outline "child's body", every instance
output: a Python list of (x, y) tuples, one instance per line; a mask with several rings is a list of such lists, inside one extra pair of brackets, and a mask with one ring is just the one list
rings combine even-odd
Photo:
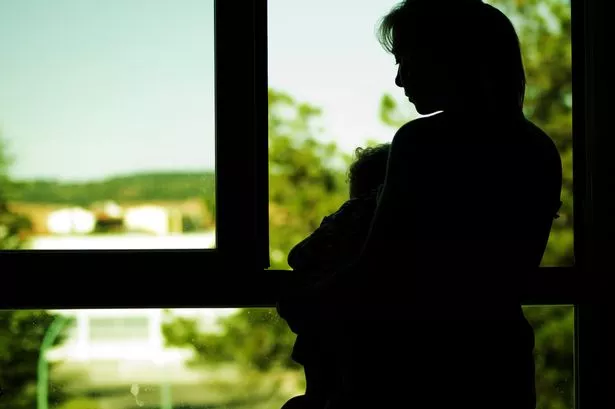
[[(298, 279), (299, 285), (313, 285), (357, 260), (368, 234), (377, 203), (377, 197), (380, 186), (384, 183), (389, 147), (389, 143), (357, 151), (357, 159), (351, 166), (349, 171), (350, 197), (336, 212), (324, 218), (319, 228), (292, 249), (288, 258), (289, 265), (300, 275)], [(314, 326), (308, 325), (296, 331), (298, 335), (292, 354), (293, 359), (304, 366), (307, 386), (305, 395), (300, 398), (301, 404), (295, 399), (288, 402), (285, 409), (295, 406), (324, 407), (340, 381), (332, 339), (332, 334), (322, 328), (315, 329)], [(278, 311), (284, 319), (292, 313), (291, 308), (285, 310), (284, 305), (279, 305)]]

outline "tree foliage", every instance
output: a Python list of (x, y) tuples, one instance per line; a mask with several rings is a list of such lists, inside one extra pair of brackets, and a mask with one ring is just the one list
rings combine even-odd
[(13, 199), (17, 193), (16, 184), (11, 180), (9, 172), (13, 159), (8, 150), (8, 146), (0, 133), (0, 250), (20, 249), (26, 240), (22, 233), (31, 227), (31, 222), (27, 217), (10, 211), (8, 207), (9, 200)]
[(221, 333), (206, 333), (201, 331), (196, 320), (184, 318), (177, 318), (168, 325), (164, 326), (163, 331), (166, 340), (169, 345), (183, 345), (190, 344), (197, 353), (197, 363), (214, 365), (229, 362), (235, 362), (243, 367), (263, 372), (278, 368), (294, 368), (298, 366), (290, 359), (290, 347), (294, 341), (294, 336), (274, 310), (258, 308), (250, 308), (241, 310), (235, 314), (220, 319)]
[(348, 196), (345, 170), (349, 162), (349, 156), (340, 152), (335, 143), (323, 143), (317, 139), (319, 131), (318, 124), (320, 110), (306, 103), (298, 102), (285, 93), (269, 90), (269, 152), (270, 174), (270, 234), (273, 268), (289, 268), (286, 262), (286, 256), (293, 246), (318, 227), (323, 217), (337, 209)]
[[(37, 375), (37, 368), (41, 345), (47, 329), (56, 316), (44, 311), (21, 310), (9, 311), (11, 310), (0, 311), (0, 407), (15, 409), (30, 409), (34, 407), (36, 399), (35, 390)], [(29, 228), (30, 222), (26, 217), (8, 211), (7, 202), (17, 194), (16, 186), (11, 179), (9, 172), (12, 159), (9, 154), (7, 145), (0, 137), (0, 250), (18, 249), (23, 245), (23, 240), (20, 234), (23, 230)], [(50, 401), (59, 402), (64, 398), (64, 394), (57, 388), (50, 387)], [(62, 341), (62, 337), (57, 337), (56, 344)]]
[(214, 202), (215, 188), (215, 176), (213, 171), (201, 172), (149, 172), (112, 177), (102, 180), (83, 182), (63, 182), (55, 180), (32, 180), (15, 182), (16, 189), (11, 200), (34, 203), (73, 205), (87, 206), (95, 202), (102, 202), (111, 200), (119, 202), (183, 200), (201, 197), (209, 207)]
[[(0, 369), (0, 407), (15, 409), (30, 409), (35, 407), (36, 394), (37, 368), (41, 345), (46, 332), (55, 317), (44, 311), (21, 310), (13, 311), (0, 311)], [(55, 403), (62, 401), (65, 397), (60, 388), (55, 388), (51, 385), (49, 401)], [(62, 337), (58, 337), (56, 344), (62, 342)]]
[(574, 407), (574, 378), (573, 373), (574, 359), (573, 355), (574, 345), (574, 310), (572, 306), (542, 306), (538, 307), (525, 307), (525, 313), (535, 330), (535, 340), (536, 384), (538, 401), (537, 409), (570, 409)]

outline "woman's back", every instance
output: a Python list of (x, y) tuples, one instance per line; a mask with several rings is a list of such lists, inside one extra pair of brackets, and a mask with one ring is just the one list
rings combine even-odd
[(412, 278), (409, 283), (418, 293), (411, 291), (415, 296), (450, 298), (454, 303), (463, 300), (485, 303), (492, 294), (494, 302), (506, 295), (514, 296), (539, 265), (547, 242), (552, 222), (558, 210), (561, 186), (561, 162), (555, 146), (547, 135), (523, 117), (505, 120), (481, 120), (442, 113), (410, 122), (399, 131), (393, 144), (394, 156), (404, 159), (390, 165), (398, 169), (391, 170), (387, 183), (396, 202), (387, 214), (392, 216), (391, 221), (379, 220), (385, 226), (378, 236), (384, 241), (374, 259), (383, 259), (388, 267), (405, 270)]
[[(375, 391), (363, 395), (362, 399), (380, 404), (398, 402), (399, 396), (382, 396), (382, 391), (388, 389), (394, 394), (411, 387), (414, 395), (408, 398), (420, 407), (437, 403), (446, 407), (464, 402), (474, 407), (532, 408), (535, 401), (533, 362), (533, 333), (521, 310), (519, 292), (527, 277), (539, 265), (559, 203), (561, 184), (561, 163), (553, 142), (540, 130), (522, 117), (505, 120), (481, 120), (442, 113), (406, 124), (395, 136), (384, 195), (366, 251), (369, 297), (390, 308), (375, 308), (370, 315), (350, 332), (348, 379), (349, 391), (346, 396), (354, 396), (359, 391)], [(386, 329), (382, 331), (365, 331), (364, 327)], [(509, 396), (508, 402), (502, 402), (502, 396)]]

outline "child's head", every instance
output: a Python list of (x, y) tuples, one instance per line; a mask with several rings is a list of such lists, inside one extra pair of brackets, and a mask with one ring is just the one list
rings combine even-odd
[(366, 195), (384, 183), (390, 146), (389, 142), (372, 147), (360, 148), (355, 149), (355, 160), (350, 166), (348, 173), (348, 177), (350, 197), (354, 198)]

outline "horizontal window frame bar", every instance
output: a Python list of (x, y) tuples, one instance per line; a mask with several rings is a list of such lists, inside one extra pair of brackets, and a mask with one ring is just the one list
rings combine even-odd
[[(12, 272), (4, 276), (0, 300), (0, 309), (67, 309), (100, 308), (209, 308), (272, 307), (277, 301), (285, 280), (292, 275), (294, 271), (253, 269), (248, 265), (234, 262), (235, 268), (231, 268), (228, 259), (210, 257), (216, 264), (203, 264), (205, 252), (191, 251), (168, 251), (164, 252), (80, 252), (76, 254), (43, 253), (27, 254), (14, 254), (15, 266)], [(577, 270), (573, 267), (545, 268), (537, 269), (531, 287), (522, 298), (523, 305), (573, 305), (585, 301), (580, 295)], [(99, 271), (89, 276), (80, 271), (85, 264)], [(55, 274), (52, 266), (65, 265), (65, 275)], [(179, 266), (180, 272), (173, 272), (174, 266)]]

